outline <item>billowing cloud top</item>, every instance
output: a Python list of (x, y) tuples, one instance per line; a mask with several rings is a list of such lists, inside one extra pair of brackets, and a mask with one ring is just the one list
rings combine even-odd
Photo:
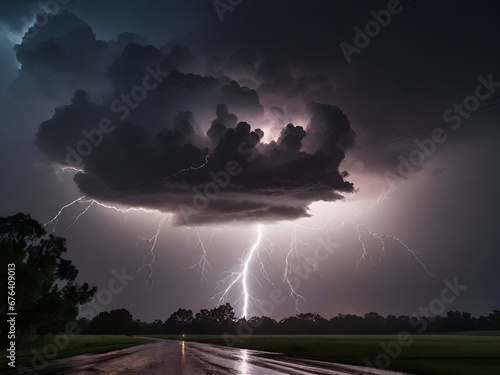
[[(354, 144), (355, 135), (345, 114), (336, 106), (313, 102), (297, 102), (297, 93), (326, 84), (321, 78), (306, 76), (295, 78), (283, 71), (285, 84), (266, 81), (268, 75), (276, 76), (275, 69), (246, 54), (233, 54), (226, 64), (231, 66), (232, 78), (222, 69), (214, 70), (213, 60), (198, 59), (187, 47), (177, 45), (158, 48), (138, 42), (140, 38), (132, 34), (122, 35), (117, 42), (97, 41), (89, 26), (74, 18), (75, 30), (67, 26), (64, 35), (35, 43), (19, 52), (26, 75), (37, 65), (38, 72), (43, 69), (66, 74), (65, 84), (81, 84), (74, 93), (70, 104), (56, 108), (52, 119), (42, 122), (36, 140), (38, 147), (53, 161), (80, 169), (74, 180), (83, 194), (90, 198), (136, 207), (144, 207), (174, 213), (178, 225), (236, 221), (288, 220), (308, 216), (307, 208), (314, 200), (332, 201), (342, 198), (341, 192), (353, 192), (353, 185), (345, 180), (347, 173), (338, 171), (346, 150)], [(59, 59), (57, 69), (42, 58), (47, 50)], [(274, 134), (264, 142), (264, 130)], [(303, 126), (293, 125), (294, 118), (299, 118)], [(69, 18), (75, 17), (64, 13), (56, 17)], [(98, 63), (90, 58), (97, 55), (100, 59)], [(55, 90), (50, 85), (42, 90)], [(77, 64), (85, 64), (83, 71)], [(75, 49), (76, 40), (80, 48)]]

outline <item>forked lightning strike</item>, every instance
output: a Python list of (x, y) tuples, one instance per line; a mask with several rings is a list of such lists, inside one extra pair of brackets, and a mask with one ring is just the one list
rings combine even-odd
[[(292, 276), (300, 272), (305, 274), (306, 279), (312, 272), (318, 272), (318, 264), (310, 255), (316, 247), (300, 239), (297, 233), (297, 227), (309, 231), (319, 231), (325, 233), (338, 231), (347, 226), (352, 226), (356, 231), (362, 252), (356, 267), (368, 263), (372, 265), (376, 264), (363, 238), (363, 231), (371, 237), (381, 242), (379, 264), (385, 251), (387, 239), (395, 240), (420, 264), (428, 275), (433, 276), (418, 256), (418, 252), (411, 250), (404, 241), (391, 234), (379, 234), (373, 231), (365, 224), (359, 223), (357, 220), (361, 214), (380, 205), (398, 186), (393, 186), (380, 196), (374, 204), (357, 212), (352, 218), (334, 227), (328, 227), (328, 223), (333, 220), (333, 216), (320, 227), (310, 228), (287, 222), (291, 237), (289, 250), (286, 255), (283, 280), (289, 289), (291, 298), (295, 301), (295, 309), (300, 313), (300, 301), (306, 301), (292, 281)], [(258, 261), (262, 279), (274, 286), (273, 282), (267, 273), (261, 255), (265, 249), (272, 248), (272, 244), (268, 246), (261, 246), (264, 240), (262, 227), (259, 223), (253, 245), (243, 253), (241, 262), (237, 270), (230, 271), (226, 277), (219, 281), (218, 285), (225, 285), (222, 291), (214, 295), (210, 300), (217, 298), (219, 304), (226, 302), (233, 289), (241, 290), (239, 297), (234, 301), (235, 304), (242, 303), (242, 316), (248, 318), (251, 302), (257, 299), (252, 296), (249, 286), (249, 278), (253, 277), (262, 288), (259, 278), (252, 270), (252, 265)], [(54, 231), (62, 212), (76, 203), (84, 203), (88, 204), (82, 212), (78, 214), (68, 228), (72, 226), (95, 204), (121, 213), (140, 212), (156, 213), (160, 218), (155, 234), (150, 238), (143, 238), (138, 242), (149, 241), (150, 247), (143, 259), (143, 264), (136, 272), (146, 268), (150, 268), (150, 273), (146, 283), (150, 288), (153, 284), (153, 265), (155, 258), (155, 250), (161, 230), (166, 222), (168, 215), (159, 211), (142, 208), (121, 208), (96, 201), (83, 196), (62, 207), (56, 215), (49, 221), (43, 227), (55, 222)], [(184, 269), (189, 270), (196, 268), (200, 269), (202, 282), (205, 280), (210, 268), (210, 264), (207, 259), (207, 253), (217, 229), (213, 229), (207, 246), (202, 239), (200, 228), (186, 228), (193, 231), (196, 241), (194, 249), (199, 248), (201, 252), (200, 261)], [(208, 156), (205, 163), (198, 167), (180, 171), (178, 173), (201, 168), (208, 162)]]
[[(306, 301), (306, 299), (300, 294), (298, 292), (291, 281), (291, 277), (297, 270), (301, 265), (300, 259), (306, 262), (308, 262), (298, 249), (297, 244), (299, 242), (303, 243), (298, 240), (297, 236), (296, 227), (289, 224), (288, 223), (287, 227), (291, 230), (291, 234), (290, 249), (287, 254), (285, 261), (285, 268), (283, 276), (283, 281), (288, 285), (290, 292), (290, 297), (295, 300), (295, 309), (300, 313), (300, 308), (299, 304), (300, 300)], [(305, 243), (306, 247), (310, 248), (309, 244)], [(309, 269), (307, 269), (307, 274), (309, 274)]]
[[(149, 288), (151, 288), (154, 282), (153, 279), (153, 264), (156, 258), (154, 251), (157, 244), (158, 239), (159, 235), (167, 217), (167, 215), (161, 215), (161, 219), (158, 224), (156, 233), (152, 237), (148, 239), (143, 237), (142, 241), (148, 241), (151, 245), (150, 249), (147, 254), (143, 258), (143, 264), (136, 272), (136, 273), (140, 272), (143, 268), (150, 268), (150, 273), (146, 285), (146, 287), (149, 281)], [(148, 256), (152, 258), (149, 263), (145, 263)]]
[(206, 277), (210, 268), (211, 268), (210, 264), (207, 259), (207, 251), (210, 247), (215, 234), (215, 230), (211, 233), (209, 242), (206, 247), (201, 237), (201, 231), (195, 227), (194, 232), (197, 242), (194, 249), (200, 248), (202, 253), (199, 261), (192, 265), (183, 269), (190, 271), (196, 268), (199, 268), (201, 273), (200, 281), (206, 281)]
[[(379, 260), (379, 264), (382, 256), (385, 254), (386, 244), (384, 239), (392, 239), (398, 242), (405, 250), (411, 254), (429, 276), (436, 277), (427, 268), (423, 261), (418, 256), (419, 253), (410, 249), (402, 239), (390, 234), (380, 234), (373, 231), (365, 224), (360, 223), (356, 221), (361, 214), (378, 206), (386, 200), (390, 194), (399, 187), (402, 183), (400, 183), (392, 186), (386, 191), (380, 195), (380, 196), (374, 204), (361, 210), (350, 219), (326, 231), (329, 232), (336, 231), (347, 225), (353, 226), (356, 230), (358, 235), (358, 239), (361, 245), (363, 252), (357, 264), (358, 268), (362, 262), (364, 263), (369, 258), (373, 266), (373, 256), (367, 251), (367, 247), (363, 239), (361, 229), (363, 229), (373, 238), (379, 240), (382, 245)], [(324, 226), (320, 228), (324, 231)]]
[(244, 267), (242, 273), (243, 295), (244, 300), (243, 311), (243, 317), (248, 318), (248, 308), (249, 296), (247, 280), (248, 275), (249, 271), (249, 265), (253, 258), (255, 253), (259, 247), (260, 243), (262, 239), (262, 229), (260, 224), (258, 227), (258, 236), (256, 241), (249, 252), (248, 256), (244, 263)]
[(254, 261), (256, 257), (259, 259), (261, 266), (261, 273), (268, 281), (272, 283), (264, 269), (264, 265), (260, 260), (259, 254), (262, 250), (261, 244), (263, 240), (262, 226), (259, 224), (257, 228), (257, 236), (247, 255), (243, 257), (243, 260), (240, 266), (241, 271), (232, 271), (222, 280), (219, 283), (228, 285), (222, 292), (221, 292), (213, 296), (211, 300), (220, 295), (218, 303), (221, 304), (226, 301), (231, 290), (239, 283), (241, 284), (241, 289), (242, 291), (240, 297), (234, 302), (237, 303), (243, 299), (242, 316), (247, 319), (251, 299), (253, 299), (250, 294), (248, 284), (248, 279), (249, 275), (254, 276), (258, 280), (254, 273), (250, 270), (250, 264)]
[[(352, 226), (356, 231), (358, 240), (361, 247), (362, 253), (356, 265), (357, 269), (368, 262), (372, 266), (376, 264), (372, 255), (369, 251), (363, 237), (363, 230), (370, 236), (381, 242), (380, 256), (378, 262), (380, 263), (385, 252), (387, 239), (395, 240), (419, 263), (427, 274), (434, 277), (418, 256), (418, 252), (411, 250), (404, 241), (391, 234), (379, 234), (373, 231), (366, 225), (356, 221), (361, 214), (380, 205), (399, 185), (395, 185), (383, 192), (374, 204), (359, 211), (350, 219), (334, 227), (327, 228), (328, 223), (335, 218), (330, 218), (325, 224), (318, 228), (310, 228), (287, 222), (291, 238), (289, 248), (285, 260), (285, 267), (283, 279), (289, 290), (290, 296), (295, 302), (295, 309), (300, 313), (300, 301), (307, 301), (305, 297), (299, 293), (298, 289), (294, 284), (292, 276), (301, 275), (306, 280), (311, 273), (319, 272), (318, 263), (312, 256), (316, 247), (298, 237), (297, 228), (301, 228), (310, 231), (320, 231), (324, 233), (329, 233), (337, 231), (347, 226)], [(228, 299), (230, 291), (240, 285), (242, 290), (240, 297), (234, 302), (238, 303), (243, 299), (243, 316), (247, 317), (250, 301), (255, 299), (251, 297), (248, 284), (248, 276), (254, 276), (260, 286), (258, 278), (250, 269), (250, 264), (256, 253), (261, 267), (261, 273), (264, 279), (274, 285), (265, 271), (264, 264), (260, 259), (259, 245), (262, 240), (262, 229), (259, 225), (257, 238), (244, 261), (239, 266), (240, 271), (231, 271), (220, 283), (227, 285), (222, 291), (211, 298), (219, 297), (219, 305)]]
[(54, 222), (55, 222), (55, 224), (53, 230), (54, 232), (55, 230), (60, 216), (65, 209), (82, 200), (85, 199), (85, 196), (83, 196), (62, 207), (59, 211), (54, 217), (54, 218), (49, 221), (42, 226), (45, 227), (50, 224)]
[[(145, 241), (149, 242), (150, 246), (149, 250), (143, 258), (143, 263), (141, 267), (134, 272), (137, 273), (146, 268), (150, 268), (150, 273), (146, 283), (150, 288), (153, 284), (153, 264), (156, 257), (154, 251), (156, 247), (159, 235), (164, 224), (169, 215), (156, 210), (141, 208), (126, 208), (128, 209), (121, 208), (111, 205), (105, 204), (93, 199), (87, 199), (83, 196), (62, 207), (52, 219), (43, 225), (43, 228), (52, 223), (56, 223), (54, 225), (53, 231), (55, 231), (61, 214), (68, 208), (77, 203), (82, 204), (88, 204), (85, 209), (76, 216), (66, 230), (72, 227), (84, 214), (88, 212), (91, 207), (95, 204), (104, 208), (111, 209), (121, 213), (139, 212), (156, 213), (161, 219), (158, 224), (155, 234), (150, 238), (143, 238), (135, 244)], [(148, 257), (152, 258), (149, 262), (145, 262)]]
[(71, 228), (79, 219), (82, 216), (86, 213), (87, 213), (90, 208), (95, 202), (94, 200), (91, 200), (89, 205), (86, 207), (84, 211), (83, 211), (75, 217), (74, 221), (69, 225), (67, 229)]

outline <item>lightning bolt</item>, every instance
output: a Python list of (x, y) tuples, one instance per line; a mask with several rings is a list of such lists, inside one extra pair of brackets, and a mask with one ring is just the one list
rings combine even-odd
[(168, 180), (175, 177), (180, 174), (183, 173), (190, 171), (194, 171), (198, 170), (202, 168), (208, 163), (210, 154), (209, 156), (208, 154), (205, 159), (205, 162), (200, 165), (196, 167), (191, 167), (184, 169), (182, 169), (171, 176), (164, 178), (164, 180)]
[(54, 231), (55, 231), (60, 216), (63, 212), (65, 209), (70, 207), (76, 203), (81, 201), (81, 200), (85, 199), (85, 196), (81, 196), (83, 197), (78, 198), (62, 207), (56, 215), (49, 221), (44, 224), (43, 227), (45, 227), (50, 224), (54, 222), (55, 222), (55, 224), (53, 230)]
[[(55, 231), (60, 217), (65, 210), (77, 203), (82, 204), (87, 204), (84, 210), (78, 214), (67, 228), (67, 230), (77, 223), (80, 218), (87, 213), (92, 206), (95, 205), (108, 209), (114, 210), (120, 213), (127, 214), (131, 212), (139, 212), (156, 213), (160, 218), (155, 234), (149, 238), (141, 238), (135, 245), (145, 241), (149, 242), (150, 246), (148, 252), (143, 256), (143, 265), (134, 272), (137, 273), (145, 268), (149, 268), (150, 273), (146, 282), (146, 286), (152, 287), (153, 283), (153, 264), (156, 258), (154, 250), (155, 250), (160, 233), (167, 219), (171, 216), (156, 210), (148, 209), (140, 207), (138, 208), (130, 207), (132, 208), (122, 208), (112, 205), (103, 203), (93, 199), (87, 199), (84, 195), (63, 206), (54, 217), (43, 225), (43, 228), (52, 223), (56, 223), (54, 225), (53, 231)], [(148, 258), (152, 259), (148, 263)]]
[(262, 239), (262, 229), (260, 224), (258, 227), (258, 234), (257, 239), (255, 243), (250, 250), (247, 258), (244, 263), (244, 266), (242, 274), (243, 296), (244, 300), (243, 311), (243, 317), (247, 318), (248, 314), (249, 295), (248, 288), (248, 284), (247, 280), (249, 271), (249, 265), (253, 258), (255, 253), (259, 246)]
[(298, 229), (302, 229), (311, 232), (318, 231), (324, 233), (331, 233), (339, 231), (349, 226), (355, 229), (357, 237), (361, 250), (361, 255), (356, 265), (356, 270), (359, 270), (361, 266), (367, 264), (374, 267), (377, 263), (370, 251), (365, 239), (366, 235), (379, 241), (381, 245), (378, 265), (382, 262), (382, 257), (385, 253), (387, 240), (392, 240), (397, 242), (403, 250), (407, 251), (423, 269), (429, 276), (436, 277), (428, 269), (424, 262), (419, 257), (419, 252), (413, 250), (401, 239), (391, 234), (383, 234), (377, 233), (369, 228), (366, 224), (361, 223), (359, 219), (362, 214), (382, 204), (390, 195), (394, 191), (404, 182), (401, 182), (384, 191), (373, 204), (360, 210), (349, 219), (335, 226), (331, 226), (330, 222), (336, 218), (334, 216), (330, 217), (324, 224), (319, 227), (313, 228), (290, 222), (286, 223), (290, 233), (290, 245), (285, 260), (285, 265), (283, 279), (289, 290), (289, 295), (295, 302), (295, 307), (296, 311), (300, 312), (300, 301), (307, 301), (305, 297), (299, 293), (298, 288), (294, 285), (292, 275), (301, 275), (303, 279), (307, 279), (311, 273), (315, 272), (320, 274), (317, 263), (312, 255), (314, 250), (314, 246), (306, 241), (299, 238)]
[(53, 162), (51, 165), (53, 169), (53, 173), (49, 176), (58, 178), (59, 182), (63, 182), (63, 178), (62, 177), (65, 173), (69, 171), (78, 172), (83, 172), (83, 169), (77, 168), (78, 167), (67, 166)]
[[(138, 269), (134, 272), (138, 273), (145, 268), (149, 268), (150, 272), (149, 276), (146, 282), (146, 288), (149, 282), (149, 289), (154, 285), (153, 276), (153, 264), (156, 258), (154, 251), (157, 244), (158, 238), (165, 222), (167, 218), (167, 215), (160, 215), (161, 219), (158, 224), (157, 229), (154, 235), (148, 239), (144, 238), (140, 240), (149, 242), (151, 246), (149, 250), (143, 258), (143, 265)], [(151, 259), (147, 264), (146, 260), (149, 256)]]
[(412, 256), (422, 267), (429, 276), (435, 277), (435, 275), (430, 272), (425, 264), (418, 256), (419, 252), (413, 250), (401, 239), (391, 234), (380, 234), (373, 231), (365, 224), (359, 222), (358, 219), (362, 214), (382, 204), (390, 195), (394, 191), (405, 182), (401, 182), (392, 186), (381, 194), (375, 203), (359, 211), (349, 219), (333, 227), (328, 227), (328, 223), (335, 218), (331, 217), (321, 227), (313, 228), (301, 227), (303, 228), (315, 231), (330, 232), (338, 231), (347, 226), (353, 227), (356, 231), (358, 240), (362, 250), (362, 254), (357, 263), (357, 269), (362, 264), (369, 262), (374, 265), (373, 257), (370, 253), (363, 237), (363, 229), (371, 237), (378, 240), (381, 244), (379, 263), (385, 253), (386, 245), (385, 239), (390, 239), (394, 240), (400, 244), (402, 248), (412, 255)]
[[(299, 284), (295, 285), (292, 276), (300, 276), (305, 280), (313, 273), (317, 273), (321, 276), (318, 263), (313, 255), (317, 247), (299, 237), (298, 230), (302, 229), (311, 232), (319, 231), (325, 233), (340, 231), (348, 226), (354, 228), (361, 250), (361, 255), (356, 265), (358, 272), (362, 265), (368, 264), (373, 267), (377, 263), (366, 242), (366, 236), (376, 239), (381, 245), (380, 250), (379, 265), (382, 260), (388, 240), (396, 241), (405, 251), (409, 252), (412, 256), (428, 275), (434, 276), (419, 257), (417, 252), (413, 250), (401, 239), (391, 234), (380, 234), (372, 230), (365, 224), (360, 221), (360, 215), (382, 204), (399, 185), (393, 185), (381, 194), (374, 203), (356, 212), (352, 217), (336, 226), (329, 225), (335, 217), (331, 217), (320, 227), (312, 228), (289, 222), (285, 223), (290, 233), (290, 242), (288, 252), (286, 253), (283, 280), (289, 290), (289, 297), (295, 301), (295, 309), (300, 312), (300, 303), (308, 301), (298, 290)], [(219, 306), (227, 301), (230, 294), (234, 289), (240, 289), (241, 293), (234, 303), (242, 303), (242, 317), (248, 317), (250, 302), (259, 300), (251, 296), (249, 285), (250, 276), (255, 278), (256, 282), (262, 287), (258, 277), (252, 270), (254, 262), (259, 261), (262, 278), (274, 286), (266, 271), (261, 255), (265, 248), (261, 245), (264, 239), (261, 225), (259, 225), (256, 238), (251, 248), (243, 253), (239, 266), (228, 272), (226, 277), (219, 281), (219, 285), (224, 285), (223, 290), (213, 296), (210, 300), (217, 298)], [(198, 233), (198, 239), (202, 242)]]
[[(300, 312), (299, 306), (300, 300), (307, 300), (300, 294), (299, 294), (291, 281), (291, 276), (299, 269), (300, 265), (300, 260), (305, 259), (303, 255), (299, 252), (297, 244), (303, 242), (298, 240), (296, 227), (287, 222), (287, 225), (291, 232), (290, 249), (287, 254), (285, 261), (285, 268), (283, 276), (283, 281), (288, 285), (290, 292), (290, 297), (295, 300), (295, 306), (296, 310)], [(306, 247), (310, 247), (309, 246), (306, 242)]]
[[(257, 235), (254, 243), (248, 251), (243, 255), (243, 259), (240, 265), (240, 271), (232, 271), (223, 279), (218, 283), (223, 284), (227, 284), (227, 287), (221, 292), (213, 296), (210, 300), (214, 299), (215, 297), (220, 296), (218, 303), (223, 304), (231, 291), (237, 284), (241, 284), (241, 295), (234, 303), (238, 303), (243, 299), (242, 316), (247, 318), (251, 299), (253, 299), (249, 292), (248, 279), (250, 275), (257, 279), (255, 275), (251, 272), (250, 266), (252, 262), (256, 258), (260, 259), (258, 255), (261, 250), (262, 250), (261, 245), (263, 238), (262, 225), (259, 224), (257, 228)], [(261, 274), (265, 275), (265, 278), (270, 281), (269, 277), (263, 268), (264, 267), (262, 262), (260, 262), (261, 266)]]
[(385, 243), (384, 239), (392, 239), (399, 243), (403, 249), (410, 253), (413, 257), (422, 267), (426, 273), (430, 276), (435, 277), (435, 275), (431, 273), (423, 262), (418, 256), (419, 252), (414, 251), (410, 249), (408, 245), (404, 241), (397, 237), (393, 235), (387, 234), (379, 234), (372, 231), (370, 229), (367, 225), (352, 221), (348, 223), (355, 227), (358, 234), (358, 239), (362, 246), (363, 253), (357, 264), (357, 267), (368, 258), (373, 262), (373, 258), (371, 254), (366, 250), (366, 246), (363, 240), (360, 228), (364, 229), (368, 234), (374, 238), (379, 240), (381, 244), (381, 250), (379, 260), (379, 264), (381, 261), (382, 255), (385, 254), (386, 243)]
[(381, 244), (379, 263), (381, 262), (382, 257), (385, 253), (386, 245), (385, 239), (390, 239), (394, 240), (400, 244), (402, 248), (412, 255), (412, 256), (420, 265), (429, 276), (435, 277), (435, 275), (430, 272), (425, 264), (418, 256), (419, 252), (413, 250), (401, 239), (391, 234), (380, 234), (373, 231), (365, 224), (359, 223), (357, 220), (360, 215), (382, 204), (390, 195), (394, 191), (404, 182), (401, 182), (392, 186), (380, 195), (376, 202), (370, 206), (361, 210), (349, 220), (340, 224), (340, 225), (329, 230), (331, 231), (335, 231), (347, 225), (354, 227), (358, 235), (358, 241), (360, 242), (363, 252), (357, 264), (357, 268), (361, 263), (365, 263), (368, 258), (373, 265), (373, 257), (367, 250), (367, 246), (364, 241), (361, 229), (364, 229), (366, 233), (373, 238), (378, 240)]
[(199, 268), (201, 273), (200, 281), (206, 281), (206, 277), (210, 268), (211, 268), (210, 264), (207, 259), (207, 251), (210, 247), (214, 236), (216, 231), (214, 230), (211, 235), (208, 245), (206, 246), (201, 238), (201, 234), (199, 229), (195, 228), (194, 233), (196, 237), (197, 242), (194, 248), (195, 249), (199, 247), (202, 253), (199, 261), (188, 267), (184, 268), (184, 270), (190, 271), (196, 268)]
[(73, 226), (79, 219), (82, 216), (86, 213), (87, 213), (90, 208), (95, 202), (94, 200), (90, 200), (90, 202), (88, 206), (86, 207), (84, 211), (83, 211), (75, 217), (74, 221), (68, 226), (66, 230), (67, 230)]
[[(348, 226), (355, 229), (361, 249), (361, 255), (356, 265), (356, 270), (366, 264), (373, 266), (376, 262), (365, 240), (367, 236), (380, 241), (380, 255), (378, 261), (380, 263), (385, 252), (387, 241), (391, 240), (396, 242), (416, 260), (428, 275), (434, 276), (419, 257), (419, 253), (413, 250), (401, 239), (391, 234), (381, 234), (374, 231), (358, 219), (362, 214), (382, 204), (399, 185), (394, 185), (380, 195), (376, 202), (369, 206), (360, 210), (349, 219), (336, 226), (331, 226), (330, 222), (336, 217), (331, 217), (320, 227), (312, 228), (289, 222), (285, 223), (290, 232), (290, 241), (289, 248), (286, 254), (283, 279), (289, 290), (290, 296), (295, 302), (295, 309), (300, 312), (300, 301), (307, 301), (305, 297), (301, 295), (292, 280), (292, 276), (300, 272), (305, 272), (304, 279), (314, 272), (319, 273), (318, 263), (310, 256), (316, 247), (299, 237), (298, 229), (328, 233), (339, 231)], [(222, 291), (214, 295), (210, 300), (218, 298), (218, 303), (222, 304), (226, 301), (234, 289), (241, 291), (234, 304), (242, 304), (242, 316), (247, 318), (252, 301), (260, 301), (252, 296), (249, 285), (250, 278), (254, 278), (258, 285), (263, 288), (262, 279), (275, 286), (266, 271), (265, 263), (261, 256), (266, 251), (271, 259), (272, 242), (264, 237), (262, 227), (259, 223), (253, 244), (242, 254), (240, 264), (232, 271), (228, 272), (226, 277), (219, 281), (217, 285), (225, 285)], [(142, 208), (122, 208), (82, 196), (63, 206), (53, 218), (44, 225), (44, 227), (54, 222), (54, 232), (60, 217), (66, 209), (77, 204), (88, 204), (74, 219), (68, 227), (68, 229), (77, 223), (79, 219), (95, 205), (122, 213), (139, 212), (155, 213), (159, 219), (155, 233), (149, 238), (142, 238), (136, 244), (145, 241), (149, 243), (149, 249), (143, 258), (143, 264), (137, 269), (136, 274), (147, 267), (151, 271), (145, 285), (151, 288), (153, 284), (153, 264), (156, 258), (155, 251), (161, 231), (167, 221), (168, 215), (157, 210)], [(199, 261), (184, 269), (188, 271), (197, 268), (201, 271), (201, 280), (205, 281), (210, 269), (207, 254), (215, 234), (222, 229), (215, 229), (211, 233), (207, 244), (202, 237), (202, 230), (198, 228), (185, 228), (192, 231), (196, 241), (194, 249), (201, 249), (201, 255)], [(258, 262), (261, 277), (251, 271)], [(263, 241), (268, 241), (269, 245), (263, 246)], [(199, 169), (204, 165), (191, 169)]]

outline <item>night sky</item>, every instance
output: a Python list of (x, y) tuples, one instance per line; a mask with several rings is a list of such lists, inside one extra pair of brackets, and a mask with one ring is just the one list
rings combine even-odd
[(124, 307), (142, 321), (164, 320), (180, 307), (197, 311), (230, 301), (238, 316), (269, 315), (277, 319), (301, 312), (314, 312), (328, 318), (344, 313), (410, 314), (440, 298), (446, 280), (468, 286), (443, 312), (460, 309), (478, 316), (499, 308), (500, 174), (500, 58), (498, 17), (500, 6), (491, 1), (271, 1), (93, 1), (67, 1), (40, 1), (0, 1), (0, 216), (8, 216), (21, 211), (46, 224), (47, 231), (67, 238), (67, 256), (80, 271), (78, 280), (106, 290), (116, 273), (130, 275), (126, 286), (108, 301), (96, 300), (97, 312)]

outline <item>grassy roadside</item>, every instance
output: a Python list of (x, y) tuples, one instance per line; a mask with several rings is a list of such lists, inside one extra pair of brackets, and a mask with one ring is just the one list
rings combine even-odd
[[(484, 331), (447, 334), (443, 335), (424, 335), (412, 336), (413, 344), (401, 348), (401, 354), (391, 362), (389, 369), (424, 375), (476, 375), (498, 374), (500, 367), (500, 331)], [(254, 336), (237, 341), (235, 347), (282, 353), (295, 357), (365, 366), (365, 358), (373, 363), (377, 355), (384, 353), (381, 344), (388, 345), (397, 342), (397, 335), (252, 335)], [(64, 337), (56, 336), (52, 338), (36, 339), (19, 344), (16, 351), (17, 363), (30, 368), (35, 353), (48, 353), (51, 357), (50, 345), (60, 346), (55, 358), (62, 358), (91, 353), (102, 353), (151, 342), (150, 340), (122, 335), (72, 335), (66, 342)], [(226, 345), (223, 335), (147, 335), (156, 338), (192, 341), (222, 345)], [(0, 363), (0, 373), (11, 369), (4, 359)]]
[(470, 336), (500, 336), (500, 331), (498, 330), (493, 330), (489, 331), (474, 331), (456, 332), (450, 333), (447, 335), (451, 335)]
[[(47, 337), (41, 338), (33, 338), (30, 340), (18, 343), (16, 347), (16, 365), (20, 364), (27, 367), (31, 367), (36, 355), (39, 354), (45, 359), (51, 358), (56, 359), (70, 357), (77, 355), (93, 353), (103, 353), (146, 343), (151, 343), (151, 340), (123, 335), (56, 335), (51, 338)], [(5, 356), (2, 356), (0, 364), (0, 372), (14, 369), (8, 365)], [(33, 364), (39, 364), (39, 361)], [(56, 347), (56, 351), (52, 350)]]
[[(477, 336), (455, 334), (451, 335), (417, 335), (411, 336), (413, 341), (410, 346), (402, 347), (400, 355), (392, 361), (388, 369), (392, 370), (424, 375), (476, 375), (498, 374), (500, 370), (500, 336)], [(253, 335), (235, 343), (234, 347), (282, 353), (295, 357), (356, 365), (366, 366), (365, 358), (373, 364), (377, 355), (385, 352), (380, 345), (390, 345), (397, 342), (397, 335), (303, 335), (299, 336), (285, 335)], [(156, 338), (191, 341), (223, 345), (227, 345), (222, 335), (152, 335), (147, 335)]]

